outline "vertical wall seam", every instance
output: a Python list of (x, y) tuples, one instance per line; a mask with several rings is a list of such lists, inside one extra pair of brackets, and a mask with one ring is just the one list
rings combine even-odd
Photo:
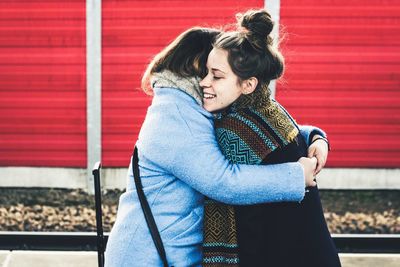
[[(270, 14), (272, 18), (275, 23), (274, 27), (271, 33), (272, 38), (273, 37), (275, 43), (278, 47), (279, 41), (279, 33), (280, 13), (280, 0), (264, 0), (264, 7)], [(272, 93), (272, 97), (275, 97), (276, 93), (276, 80), (272, 80), (270, 84), (270, 88)]]
[(91, 171), (96, 161), (101, 161), (101, 87), (101, 42), (101, 20), (102, 22), (101, 13), (101, 0), (86, 0), (86, 81), (86, 89), (87, 141), (87, 188), (90, 193), (94, 193), (93, 179)]

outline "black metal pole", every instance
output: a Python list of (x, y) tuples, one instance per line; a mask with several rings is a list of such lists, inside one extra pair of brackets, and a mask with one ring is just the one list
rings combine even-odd
[(103, 267), (104, 265), (104, 238), (103, 234), (102, 217), (101, 195), (100, 178), (100, 176), (101, 162), (96, 162), (95, 164), (92, 172), (94, 177), (95, 197), (96, 218), (97, 238), (98, 263), (98, 267)]

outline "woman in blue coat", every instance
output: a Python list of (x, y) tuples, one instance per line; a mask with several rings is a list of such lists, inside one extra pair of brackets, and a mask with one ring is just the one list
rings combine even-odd
[[(205, 67), (208, 53), (212, 48), (212, 43), (219, 32), (211, 29), (192, 28), (182, 34), (154, 58), (144, 75), (143, 84), (147, 92), (153, 94), (153, 99), (139, 134), (137, 142), (140, 172), (143, 187), (164, 244), (168, 261), (171, 266), (201, 266), (202, 256), (204, 196), (229, 204), (252, 204), (268, 202), (294, 201), (299, 202), (304, 198), (305, 186), (314, 186), (313, 176), (317, 159), (303, 158), (297, 162), (266, 166), (255, 166), (231, 164), (221, 153), (215, 136), (213, 124), (213, 115), (201, 107), (203, 96), (199, 86), (200, 77), (204, 77), (206, 73)], [(126, 191), (120, 198), (117, 219), (110, 235), (106, 249), (105, 262), (106, 267), (141, 266), (163, 266), (147, 227), (137, 195), (130, 165)], [(320, 130), (309, 126), (302, 126), (301, 133), (307, 141), (314, 134), (324, 134)], [(150, 81), (151, 88), (146, 87)]]

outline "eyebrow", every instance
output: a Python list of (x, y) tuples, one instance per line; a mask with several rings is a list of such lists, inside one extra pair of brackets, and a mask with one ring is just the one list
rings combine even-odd
[(216, 68), (213, 68), (210, 70), (214, 71), (218, 71), (224, 73), (222, 74), (227, 74), (225, 72), (221, 70)]

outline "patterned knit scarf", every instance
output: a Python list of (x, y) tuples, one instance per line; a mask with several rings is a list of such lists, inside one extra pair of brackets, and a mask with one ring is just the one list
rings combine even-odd
[[(226, 110), (216, 115), (215, 124), (215, 129), (218, 142), (223, 153), (232, 163), (243, 164), (261, 164), (264, 159), (272, 152), (279, 147), (283, 147), (294, 140), (299, 132), (297, 124), (281, 105), (269, 97), (267, 98), (258, 98), (258, 101), (251, 96), (242, 95), (239, 99)], [(238, 254), (239, 250), (237, 238), (234, 207), (206, 198), (205, 205), (203, 259), (203, 266), (239, 266), (239, 261)], [(259, 105), (253, 105), (256, 101)]]

